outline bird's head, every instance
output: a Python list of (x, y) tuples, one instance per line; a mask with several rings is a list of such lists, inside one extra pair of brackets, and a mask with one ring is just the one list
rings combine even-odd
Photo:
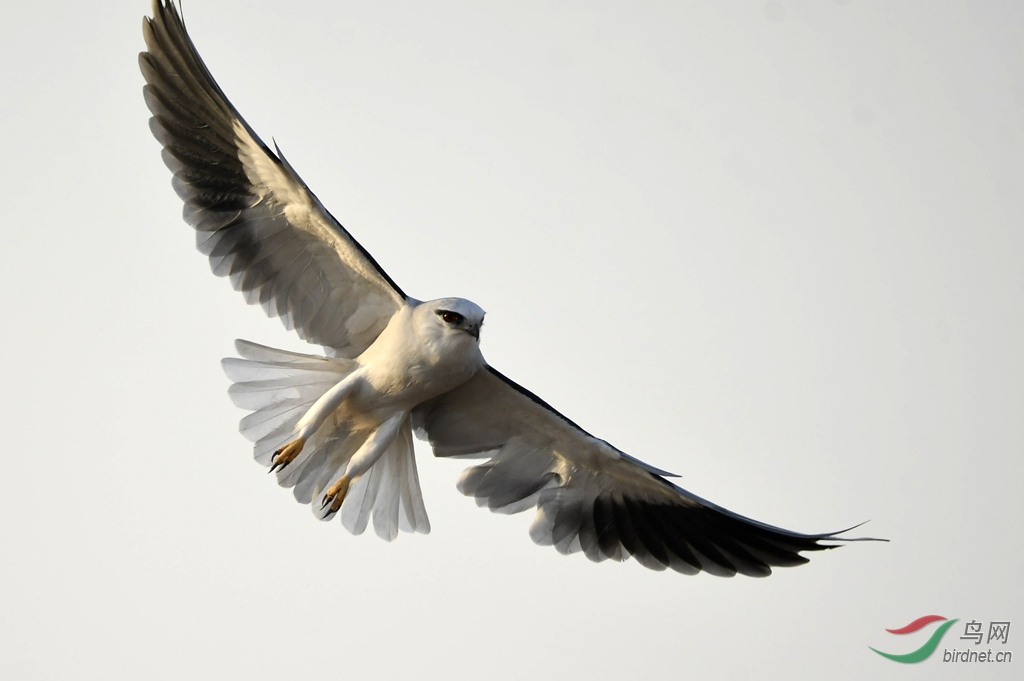
[(475, 342), (479, 342), (479, 337), (485, 314), (484, 310), (474, 303), (465, 299), (455, 298), (444, 298), (423, 303), (417, 312), (429, 318), (428, 323), (436, 325), (440, 328), (443, 337), (453, 334), (459, 334), (453, 338), (463, 338), (462, 334), (468, 334)]

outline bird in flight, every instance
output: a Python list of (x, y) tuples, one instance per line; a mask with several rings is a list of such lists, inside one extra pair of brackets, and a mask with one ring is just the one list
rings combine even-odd
[(530, 534), (534, 541), (566, 553), (582, 552), (593, 561), (634, 559), (650, 569), (696, 574), (767, 576), (774, 567), (807, 563), (801, 552), (832, 548), (850, 539), (835, 533), (801, 534), (749, 519), (702, 499), (669, 481), (670, 474), (630, 456), (589, 433), (486, 363), (479, 346), (485, 311), (465, 298), (446, 298), (423, 302), (408, 296), (319, 201), (281, 154), (268, 148), (235, 109), (214, 80), (189, 37), (177, 8), (168, 0), (155, 0), (152, 18), (144, 18), (145, 51), (139, 55), (151, 125), (184, 207), (184, 220), (195, 229), (198, 249), (208, 257), (214, 274), (229, 278), (233, 287), (310, 343), (323, 346), (327, 356), (290, 352), (239, 340), (236, 345), (240, 357), (223, 360), (233, 402), (250, 413), (241, 420), (240, 431), (254, 443), (254, 456), (322, 520), (339, 517), (347, 530), (360, 535), (371, 521), (378, 536), (391, 541), (400, 531), (430, 532), (414, 457), (413, 433), (428, 441), (435, 456), (487, 459), (461, 473), (457, 489), (494, 511), (508, 514), (536, 508)]

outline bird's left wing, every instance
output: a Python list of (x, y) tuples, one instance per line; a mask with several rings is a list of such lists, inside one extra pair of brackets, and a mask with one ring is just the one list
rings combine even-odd
[(803, 535), (746, 518), (706, 501), (664, 479), (667, 474), (629, 456), (580, 428), (534, 395), (488, 366), (465, 384), (418, 407), (412, 416), (419, 434), (429, 440), (436, 456), (490, 457), (488, 461), (465, 470), (458, 481), (459, 490), (497, 512), (515, 513), (537, 506), (530, 536), (539, 544), (555, 546), (562, 553), (581, 551), (592, 560), (625, 560), (630, 557), (655, 571), (669, 568), (692, 575), (702, 570), (719, 576), (770, 574), (772, 566), (790, 566), (808, 562), (799, 552), (827, 549), (836, 546), (822, 541), (849, 541), (832, 533)]
[(143, 94), (151, 113), (150, 128), (164, 148), (163, 159), (174, 174), (173, 186), (184, 202), (184, 218), (197, 232), (197, 247), (209, 257), (214, 274), (228, 277), (250, 304), (259, 303), (270, 316), (278, 316), (303, 339), (332, 349), (338, 356), (354, 358), (369, 346), (407, 299), (403, 292), (317, 199), (285, 160), (270, 150), (240, 116), (213, 79), (189, 37), (179, 13), (170, 0), (154, 0), (153, 19), (145, 18), (143, 28), (148, 51), (140, 54), (140, 66), (147, 82)]

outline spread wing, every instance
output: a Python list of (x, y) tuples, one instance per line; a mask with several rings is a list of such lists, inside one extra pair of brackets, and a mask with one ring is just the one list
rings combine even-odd
[(720, 576), (744, 575), (767, 576), (773, 566), (791, 566), (808, 562), (799, 552), (822, 550), (837, 546), (822, 541), (852, 541), (833, 534), (800, 534), (743, 517), (700, 498), (664, 479), (667, 474), (631, 457), (585, 431), (526, 390), (488, 366), (467, 383), (423, 405), (414, 412), (414, 423), (420, 435), (429, 440), (436, 456), (485, 456), (490, 460), (463, 471), (457, 488), (497, 512), (513, 513), (537, 507), (530, 533), (536, 543), (553, 546), (562, 553), (582, 552), (593, 561), (635, 559), (648, 568), (694, 574), (702, 570)]
[(172, 184), (184, 203), (184, 219), (197, 231), (197, 248), (208, 256), (215, 275), (228, 276), (236, 290), (242, 291), (250, 304), (259, 303), (270, 316), (279, 316), (287, 328), (294, 328), (302, 339), (334, 349), (339, 356), (353, 358), (371, 344), (407, 297), (319, 201), (285, 160), (270, 150), (239, 115), (209, 73), (187, 33), (177, 9), (167, 0), (154, 0), (153, 19), (144, 19), (144, 33), (148, 51), (140, 54), (140, 66), (147, 83), (143, 92), (152, 115), (150, 127), (163, 148), (163, 159), (174, 174)]

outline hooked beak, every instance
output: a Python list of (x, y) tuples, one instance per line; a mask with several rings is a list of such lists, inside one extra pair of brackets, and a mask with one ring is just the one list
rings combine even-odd
[(475, 324), (463, 330), (479, 342), (480, 330), (480, 324)]

